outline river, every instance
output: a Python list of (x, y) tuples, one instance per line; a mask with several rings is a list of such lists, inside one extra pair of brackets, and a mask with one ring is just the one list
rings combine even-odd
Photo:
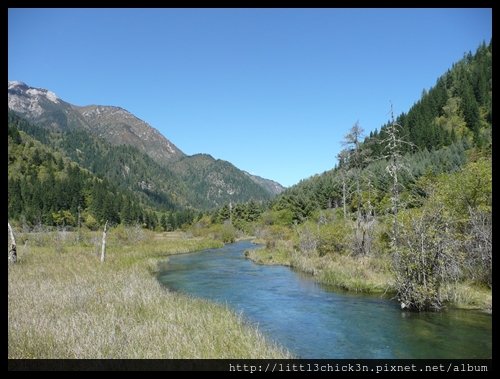
[(376, 296), (356, 295), (318, 284), (309, 277), (282, 266), (266, 266), (258, 265), (244, 258), (244, 250), (256, 247), (250, 241), (242, 241), (219, 248), (169, 257), (167, 262), (160, 264), (159, 281), (170, 289), (225, 304), (243, 315), (245, 319), (255, 325), (269, 338), (284, 346), (298, 358), (348, 358), (357, 359), (380, 358), (492, 358), (492, 316), (481, 312), (472, 311), (450, 310), (439, 313), (410, 313), (401, 311), (397, 302)]

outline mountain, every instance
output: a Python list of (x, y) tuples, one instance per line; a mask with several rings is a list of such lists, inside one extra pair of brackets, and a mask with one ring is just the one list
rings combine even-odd
[(18, 128), (43, 143), (60, 152), (79, 165), (101, 178), (105, 178), (124, 190), (132, 191), (141, 199), (151, 206), (163, 209), (181, 209), (185, 208), (206, 209), (217, 207), (229, 202), (266, 201), (283, 189), (278, 183), (250, 175), (226, 161), (217, 160), (206, 154), (188, 156), (155, 129), (129, 112), (119, 107), (98, 105), (78, 106), (66, 102), (49, 90), (31, 87), (21, 82), (8, 81), (8, 102), (10, 111), (28, 122), (18, 123)]
[(72, 105), (62, 100), (54, 93), (45, 89), (35, 88), (31, 87), (20, 81), (8, 81), (8, 108), (19, 115), (36, 124), (55, 131), (65, 131), (77, 128), (83, 128), (90, 129), (84, 118), (77, 112), (73, 109)]
[(64, 131), (76, 128), (84, 128), (92, 134), (109, 142), (114, 145), (130, 145), (145, 153), (158, 162), (167, 163), (185, 156), (185, 154), (157, 130), (127, 111), (119, 107), (94, 105), (86, 106), (76, 106), (68, 103), (59, 98), (52, 92), (44, 89), (29, 87), (24, 82), (8, 81), (8, 98), (9, 108), (33, 123), (55, 130)]
[(279, 183), (275, 181), (268, 179), (263, 178), (259, 176), (253, 175), (245, 171), (243, 171), (253, 182), (264, 188), (268, 190), (271, 194), (278, 195), (284, 191), (285, 191), (285, 187), (284, 187)]
[(115, 145), (131, 145), (146, 153), (155, 160), (162, 163), (167, 163), (185, 156), (185, 154), (166, 138), (157, 130), (127, 111), (119, 107), (92, 105), (81, 107), (73, 106), (73, 108), (79, 112), (90, 126), (93, 133), (102, 138)]
[(254, 177), (238, 169), (233, 165), (227, 161), (216, 159), (207, 154), (198, 154), (183, 158), (169, 165), (170, 169), (185, 181), (189, 183), (195, 197), (194, 201), (206, 207), (210, 204), (216, 204), (220, 207), (235, 198), (271, 198), (273, 194), (268, 188), (254, 181)]

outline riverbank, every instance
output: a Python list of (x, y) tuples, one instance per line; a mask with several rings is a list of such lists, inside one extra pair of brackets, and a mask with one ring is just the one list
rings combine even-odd
[[(210, 253), (187, 254), (169, 257), (168, 264), (158, 275), (158, 280), (168, 288), (197, 297), (225, 304), (243, 314), (271, 338), (292, 351), (295, 356), (304, 359), (345, 359), (354, 357), (366, 359), (483, 358), (491, 357), (491, 316), (475, 311), (464, 311), (451, 309), (441, 312), (406, 313), (400, 310), (397, 302), (375, 295), (348, 292), (314, 283), (309, 276), (282, 266), (257, 265), (244, 257), (245, 251), (257, 247), (248, 240), (225, 245), (223, 248), (210, 250)], [(298, 335), (296, 331), (307, 331)]]
[[(299, 253), (294, 249), (292, 241), (277, 240), (272, 248), (265, 247), (246, 251), (244, 256), (257, 264), (270, 265), (281, 265), (288, 266), (305, 273), (311, 274), (318, 283), (334, 286), (347, 291), (370, 294), (379, 294), (389, 298), (394, 297), (395, 293), (392, 275), (390, 271), (389, 260), (374, 256), (356, 257), (345, 255), (335, 255), (329, 254), (321, 257), (316, 254), (305, 255)], [(442, 291), (442, 298), (451, 308), (480, 310), (490, 313), (492, 312), (492, 295), (490, 289), (479, 287), (471, 283), (454, 283), (443, 286)]]
[(290, 358), (289, 354), (264, 338), (261, 333), (228, 308), (168, 291), (158, 283), (154, 275), (159, 260), (169, 255), (223, 246), (220, 241), (189, 237), (182, 233), (153, 233), (137, 228), (127, 229), (120, 227), (108, 232), (106, 261), (101, 265), (99, 258), (101, 232), (87, 232), (79, 234), (75, 232), (16, 233), (19, 262), (8, 267), (8, 359), (77, 358), (91, 359), (112, 358), (165, 359), (192, 358)]

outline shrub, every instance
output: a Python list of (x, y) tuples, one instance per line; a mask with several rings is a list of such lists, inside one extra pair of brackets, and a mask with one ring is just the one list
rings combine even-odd
[(317, 248), (320, 256), (328, 254), (340, 253), (340, 254), (348, 252), (350, 247), (350, 242), (352, 238), (353, 231), (348, 221), (340, 219), (331, 224), (322, 225), (319, 229), (319, 239)]
[(235, 241), (236, 237), (236, 230), (234, 226), (231, 224), (226, 222), (222, 225), (221, 236), (220, 240), (221, 239), (223, 243), (231, 243)]

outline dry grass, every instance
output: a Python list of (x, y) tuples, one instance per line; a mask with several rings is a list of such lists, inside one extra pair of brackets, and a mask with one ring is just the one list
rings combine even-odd
[(258, 264), (271, 265), (278, 265), (291, 266), (291, 256), (290, 252), (293, 248), (293, 243), (290, 241), (278, 240), (273, 248), (266, 248), (252, 249), (245, 252), (245, 257), (253, 261)]
[(335, 286), (349, 291), (369, 293), (381, 293), (391, 291), (391, 276), (388, 268), (382, 259), (374, 257), (356, 257), (337, 254), (328, 254), (321, 257), (316, 253), (305, 254), (297, 252), (290, 241), (276, 240), (274, 248), (265, 248), (248, 251), (245, 255), (250, 259), (259, 264), (267, 264), (272, 265), (277, 264), (291, 266), (303, 272), (313, 275), (317, 281), (326, 284)]
[(311, 273), (317, 278), (318, 282), (338, 287), (349, 291), (367, 293), (378, 293), (391, 292), (392, 283), (390, 273), (381, 260), (372, 256), (360, 257), (356, 257), (337, 254), (334, 255), (330, 254), (322, 257), (316, 256), (306, 257), (302, 255), (296, 254), (292, 259), (292, 265), (302, 271)]
[(64, 238), (57, 234), (19, 235), (20, 243), (28, 237), (28, 244), (19, 243), (19, 263), (8, 267), (8, 358), (287, 358), (290, 354), (267, 340), (253, 327), (249, 325), (239, 316), (225, 307), (171, 292), (162, 287), (151, 273), (161, 257), (171, 254), (218, 246), (216, 241), (186, 238), (182, 235), (157, 235), (150, 233), (128, 239), (133, 233), (117, 234), (109, 233), (107, 261), (101, 265), (95, 251), (99, 234), (87, 233), (76, 242), (76, 233), (65, 234)]
[(464, 309), (477, 309), (484, 310), (488, 312), (492, 312), (492, 291), (488, 288), (478, 286), (472, 283), (448, 283), (441, 288), (440, 290), (443, 300), (450, 302), (454, 307)]

